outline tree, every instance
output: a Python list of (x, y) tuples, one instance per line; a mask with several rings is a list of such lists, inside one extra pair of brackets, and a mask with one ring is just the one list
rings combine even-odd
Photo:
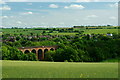
[(33, 33), (29, 33), (31, 34), (32, 37), (33, 35)]
[(9, 60), (10, 58), (10, 50), (9, 52), (8, 47), (4, 46), (2, 46), (2, 59), (5, 60)]
[(55, 57), (55, 61), (65, 61), (66, 60), (70, 62), (71, 61), (75, 61), (76, 62), (80, 61), (80, 59), (78, 55), (77, 51), (72, 48), (68, 46), (67, 46), (63, 49), (57, 49), (56, 52)]
[(48, 61), (54, 61), (53, 57), (55, 56), (55, 51), (49, 51), (45, 53), (45, 60)]
[(35, 53), (29, 53), (28, 56), (28, 60), (32, 61), (36, 61), (37, 59)]

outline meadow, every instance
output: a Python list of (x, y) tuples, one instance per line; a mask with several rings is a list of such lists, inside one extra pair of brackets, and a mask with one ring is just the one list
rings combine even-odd
[(90, 33), (98, 34), (102, 34), (113, 33), (117, 33), (118, 35), (118, 29), (91, 29), (89, 30), (85, 30), (84, 34), (92, 34)]
[[(50, 33), (48, 32), (52, 30), (36, 30), (34, 29), (36, 28), (32, 28), (30, 29), (2, 29), (3, 34), (9, 34), (14, 35), (14, 34), (18, 35), (21, 34), (26, 35), (30, 35), (32, 32), (34, 35), (38, 35), (36, 34), (41, 35), (42, 35), (42, 32), (45, 31), (47, 32), (45, 33), (49, 33), (51, 35), (75, 35), (79, 33), (75, 32), (61, 32), (55, 31), (53, 30), (54, 31)], [(118, 35), (118, 29), (84, 29), (78, 28), (74, 28), (73, 31), (76, 30), (80, 31), (84, 31), (83, 34), (94, 34), (92, 33), (97, 34), (102, 34), (113, 33), (117, 33)], [(57, 28), (56, 27), (56, 29), (57, 29)], [(62, 28), (61, 27), (61, 29), (62, 29)]]
[(118, 78), (118, 65), (117, 61), (116, 63), (100, 62), (102, 63), (90, 63), (76, 62), (78, 63), (72, 62), (51, 62), (35, 61), (2, 61), (2, 77), (5, 78)]

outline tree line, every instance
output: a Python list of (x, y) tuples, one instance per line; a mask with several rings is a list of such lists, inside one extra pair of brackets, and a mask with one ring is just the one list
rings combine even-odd
[[(112, 59), (119, 58), (120, 56), (120, 35), (118, 34), (113, 34), (113, 36), (108, 36), (100, 34), (90, 34), (92, 35), (87, 34), (85, 35), (79, 34), (74, 36), (66, 35), (56, 36), (55, 38), (53, 35), (51, 39), (40, 40), (42, 41), (37, 40), (33, 41), (29, 40), (28, 39), (24, 37), (20, 37), (20, 35), (16, 35), (21, 38), (16, 39), (13, 43), (12, 41), (3, 42), (2, 47), (2, 59), (5, 60), (30, 60), (32, 61), (37, 60), (36, 55), (33, 53), (25, 54), (18, 50), (18, 47), (37, 46), (48, 46), (57, 45), (58, 47), (58, 49), (54, 51), (49, 51), (45, 53), (45, 59), (43, 60), (47, 61), (64, 62), (64, 61), (73, 62), (100, 62), (108, 59)], [(6, 37), (4, 34), (3, 38), (5, 39)]]

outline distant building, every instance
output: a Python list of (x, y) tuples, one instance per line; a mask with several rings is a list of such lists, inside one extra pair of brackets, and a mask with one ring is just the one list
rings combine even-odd
[(107, 36), (113, 36), (113, 34), (109, 33), (108, 32)]

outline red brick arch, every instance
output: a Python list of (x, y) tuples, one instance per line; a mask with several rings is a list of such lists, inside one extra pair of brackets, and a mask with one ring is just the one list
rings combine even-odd
[[(24, 53), (26, 53), (31, 52), (36, 54), (38, 60), (44, 60), (44, 53), (47, 51), (53, 50), (52, 51), (57, 49), (57, 46), (36, 46), (34, 47), (27, 47), (17, 48)], [(40, 52), (41, 49), (41, 54)]]

